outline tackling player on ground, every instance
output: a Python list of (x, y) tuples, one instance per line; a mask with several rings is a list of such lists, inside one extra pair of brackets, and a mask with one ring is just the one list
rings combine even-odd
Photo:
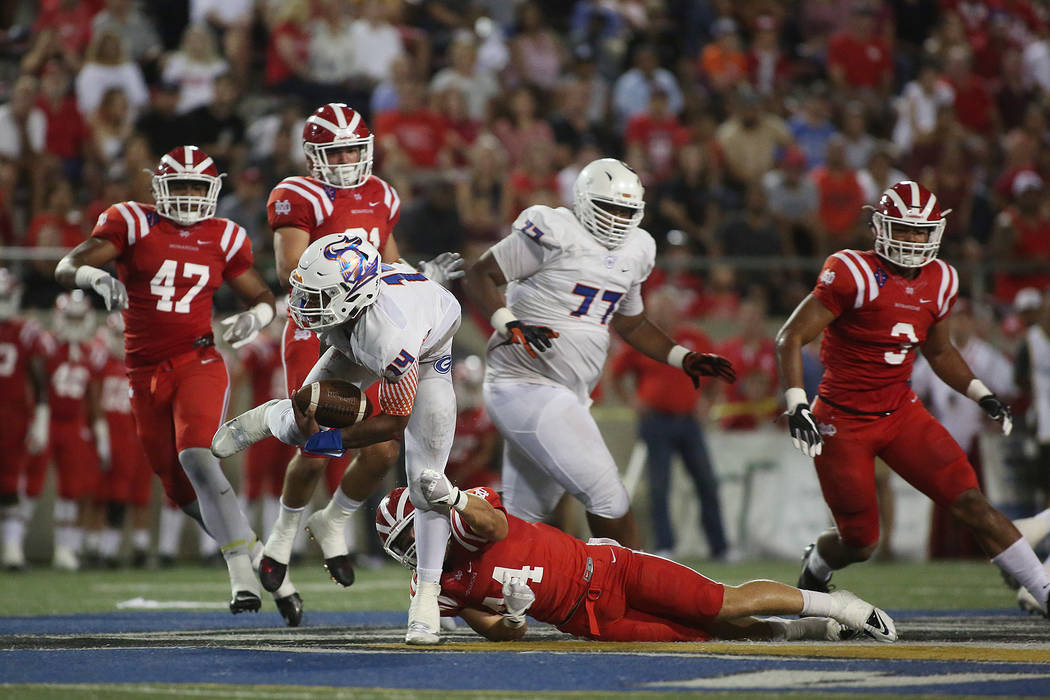
[(502, 482), (508, 512), (531, 522), (544, 521), (567, 490), (584, 504), (592, 532), (632, 547), (641, 546), (629, 499), (614, 461), (588, 409), (589, 397), (600, 377), (608, 353), (610, 325), (628, 343), (650, 358), (682, 369), (698, 387), (699, 378), (715, 376), (731, 383), (736, 378), (730, 362), (716, 355), (693, 352), (677, 344), (645, 316), (640, 289), (655, 264), (655, 242), (639, 225), (644, 213), (644, 189), (636, 173), (619, 160), (605, 158), (588, 163), (576, 180), (573, 210), (535, 205), (524, 210), (513, 223), (512, 233), (487, 251), (467, 272), (467, 288), (474, 303), (496, 330), (489, 342), (484, 388), (485, 409), (505, 440)]
[[(301, 143), (312, 175), (286, 178), (272, 190), (267, 205), (268, 222), (273, 231), (277, 278), (285, 286), (307, 246), (325, 236), (339, 232), (360, 238), (376, 248), (386, 262), (398, 261), (399, 253), (392, 231), (400, 216), (400, 199), (394, 187), (372, 174), (374, 137), (359, 113), (342, 103), (329, 103), (318, 108), (306, 121)], [(286, 566), (307, 505), (330, 458), (298, 452), (286, 469), (279, 513), (265, 547), (267, 560)], [(344, 477), (344, 486), (357, 506), (369, 497), (400, 455), (400, 445), (393, 440), (363, 446)], [(282, 347), (288, 397), (300, 387), (321, 355), (321, 343), (315, 334), (297, 324), (293, 315), (287, 320)], [(332, 577), (345, 587), (352, 583), (354, 574), (345, 540), (340, 546), (333, 538), (325, 549), (326, 564)], [(446, 253), (421, 266), (426, 276), (440, 284), (461, 276), (459, 255)]]
[[(986, 500), (963, 450), (922, 405), (908, 383), (918, 346), (934, 371), (949, 386), (973, 400), (1009, 434), (1012, 424), (1009, 409), (974, 375), (952, 343), (945, 319), (955, 302), (959, 284), (957, 270), (935, 257), (947, 222), (934, 195), (917, 182), (903, 181), (884, 191), (871, 218), (874, 251), (841, 250), (827, 259), (813, 292), (802, 301), (777, 335), (777, 361), (785, 393), (790, 432), (795, 446), (814, 459), (823, 494), (838, 526), (825, 532), (806, 551), (798, 587), (826, 592), (833, 571), (869, 558), (879, 542), (879, 523), (874, 474), (874, 457), (881, 457), (895, 472), (962, 521), (998, 567), (1015, 578), (1038, 600), (1045, 614), (1050, 580), (1034, 553), (1013, 524)], [(801, 348), (823, 331), (821, 359), (826, 369), (812, 408), (803, 388)]]
[[(216, 458), (208, 450), (214, 430), (222, 422), (228, 398), (228, 373), (212, 337), (212, 296), (224, 280), (250, 308), (223, 321), (225, 339), (237, 348), (251, 341), (274, 318), (274, 296), (252, 266), (251, 243), (244, 228), (232, 221), (213, 217), (222, 180), (211, 158), (195, 146), (179, 146), (162, 157), (152, 176), (155, 206), (131, 201), (114, 204), (99, 217), (91, 237), (58, 262), (55, 278), (65, 286), (92, 289), (104, 299), (107, 310), (124, 310), (126, 357), (132, 393), (132, 406), (141, 441), (169, 498), (204, 527), (220, 546), (229, 570), (232, 591), (231, 612), (256, 611), (260, 608), (259, 587), (251, 563), (263, 553)], [(303, 603), (289, 581), (274, 596), (289, 626), (300, 624)], [(116, 279), (99, 267), (115, 261), (118, 275)]]
[[(291, 276), (290, 313), (300, 327), (316, 332), (329, 348), (311, 370), (304, 383), (331, 377), (351, 381), (362, 391), (378, 381), (378, 413), (340, 430), (323, 430), (290, 399), (269, 401), (222, 425), (211, 444), (214, 455), (226, 457), (272, 435), (286, 443), (303, 446), (307, 453), (340, 456), (344, 451), (404, 437), (408, 483), (416, 484), (424, 468), (444, 469), (452, 445), (456, 416), (456, 403), (450, 375), (452, 338), (460, 324), (460, 305), (449, 291), (407, 266), (383, 264), (376, 248), (356, 235), (331, 234), (309, 245)], [(421, 583), (410, 605), (406, 644), (438, 644), (440, 623), (437, 599), (443, 557), (449, 536), (449, 521), (442, 513), (431, 510), (422, 494), (414, 488), (411, 495), (420, 512), (418, 575)], [(347, 486), (354, 476), (351, 466), (327, 507), (310, 516), (307, 527), (320, 544), (330, 571), (338, 570), (331, 561), (334, 552), (346, 552), (345, 522), (359, 506)], [(265, 587), (278, 583), (287, 569), (286, 560), (274, 560), (266, 556), (259, 572)]]
[[(461, 491), (439, 472), (424, 470), (418, 486), (432, 511), (443, 513), (450, 522), (452, 535), (445, 558), (439, 602), (443, 616), (459, 615), (478, 633), (493, 641), (519, 640), (526, 632), (525, 613), (575, 636), (604, 641), (702, 641), (715, 638), (781, 641), (799, 639), (842, 640), (862, 631), (878, 641), (893, 642), (897, 637), (893, 622), (885, 613), (848, 592), (823, 593), (801, 590), (770, 580), (753, 580), (738, 586), (723, 585), (670, 560), (625, 548), (612, 541), (596, 539), (585, 543), (545, 524), (528, 522), (507, 513), (495, 491), (482, 487)], [(405, 488), (394, 489), (377, 509), (376, 527), (386, 552), (405, 566), (415, 566), (414, 506)], [(804, 615), (803, 619), (758, 619), (753, 615)]]

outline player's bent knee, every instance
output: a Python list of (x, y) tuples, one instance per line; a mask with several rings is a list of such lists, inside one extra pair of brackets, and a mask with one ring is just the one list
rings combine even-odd
[(606, 489), (598, 493), (590, 494), (582, 494), (578, 496), (584, 505), (587, 512), (598, 517), (613, 520), (623, 518), (630, 510), (630, 498), (623, 484), (618, 482), (615, 488)]

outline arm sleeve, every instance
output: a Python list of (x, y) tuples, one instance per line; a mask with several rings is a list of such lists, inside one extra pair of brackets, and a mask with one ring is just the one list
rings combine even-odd
[(844, 311), (857, 305), (857, 298), (858, 286), (853, 273), (836, 253), (826, 260), (812, 293), (830, 310), (837, 316)]
[(395, 376), (390, 370), (386, 371), (379, 387), (379, 404), (381, 412), (391, 415), (406, 416), (411, 415), (418, 384), (418, 361), (413, 359), (407, 369)]
[(128, 244), (129, 226), (137, 226), (137, 221), (133, 214), (123, 202), (111, 206), (99, 215), (91, 235), (109, 242), (116, 247), (119, 255), (123, 253)]
[[(471, 528), (463, 519), (461, 514), (453, 508), (450, 513), (452, 541), (469, 552), (482, 551), (491, 546), (492, 542), (486, 538), (474, 532)], [(466, 492), (484, 499), (496, 509), (505, 512), (504, 508), (498, 495), (491, 489), (484, 487), (476, 487), (466, 490)]]

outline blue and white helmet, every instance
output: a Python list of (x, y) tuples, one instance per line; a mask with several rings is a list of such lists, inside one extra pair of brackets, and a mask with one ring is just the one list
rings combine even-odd
[(292, 317), (301, 328), (316, 331), (332, 327), (355, 318), (378, 298), (381, 266), (381, 258), (377, 249), (359, 236), (341, 233), (325, 236), (312, 243), (303, 253), (296, 268), (290, 275), (291, 292), (289, 300), (289, 310)]
[(630, 230), (639, 226), (644, 214), (644, 188), (636, 172), (620, 160), (609, 158), (603, 158), (591, 162), (582, 169), (575, 182), (573, 210), (576, 217), (598, 242), (610, 249), (620, 246)]

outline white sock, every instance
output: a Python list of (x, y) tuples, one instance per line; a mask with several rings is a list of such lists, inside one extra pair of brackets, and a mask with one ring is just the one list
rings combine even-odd
[(351, 553), (357, 551), (358, 537), (355, 519), (351, 516), (347, 520), (344, 527), (344, 536), (347, 542), (348, 549)]
[(1050, 590), (1050, 577), (1045, 569), (1026, 540), (1022, 537), (991, 559), (992, 563), (1010, 575), (1016, 580), (1045, 608)]
[(11, 543), (20, 546), (24, 540), (26, 527), (20, 513), (16, 513), (7, 517), (3, 522), (2, 529), (2, 538), (5, 543)]
[[(307, 538), (305, 527), (300, 526), (293, 541), (292, 548), (292, 552), (296, 554), (301, 554), (304, 550), (306, 546)], [(307, 519), (313, 512), (308, 505), (304, 509), (302, 518)]]
[(803, 600), (803, 606), (800, 614), (804, 616), (815, 617), (830, 617), (834, 600), (830, 594), (808, 590), (800, 589)]
[(244, 590), (251, 591), (258, 594), (260, 587), (251, 565), (251, 559), (249, 555), (250, 549), (226, 557), (226, 562), (230, 579), (231, 591), (234, 595), (239, 591)]
[(282, 504), (265, 547), (266, 555), (279, 562), (287, 564), (290, 558), (294, 541), (300, 529), (305, 507), (291, 508)]
[(57, 523), (70, 524), (76, 521), (78, 510), (78, 505), (75, 501), (59, 499), (54, 502), (54, 521)]
[(437, 510), (424, 511), (417, 509), (414, 526), (417, 546), (417, 573), (421, 582), (439, 583), (451, 527), (449, 516)]
[(23, 522), (28, 523), (31, 521), (36, 509), (38, 499), (26, 497), (22, 499), (22, 504), (21, 509)]
[(189, 448), (179, 452), (179, 460), (197, 496), (201, 514), (205, 526), (219, 545), (224, 557), (228, 557), (249, 553), (256, 537), (239, 505), (236, 494), (222, 470), (218, 459), (206, 448)]
[(1029, 544), (1033, 547), (1037, 545), (1050, 534), (1050, 507), (1033, 516), (1013, 521), (1015, 525)]
[(294, 445), (301, 445), (306, 442), (306, 437), (301, 434), (295, 421), (294, 413), (290, 399), (283, 399), (272, 405), (267, 411), (266, 421), (271, 434), (285, 444)]
[(324, 517), (336, 528), (344, 528), (346, 523), (350, 518), (361, 506), (364, 502), (354, 500), (349, 497), (343, 492), (341, 488), (336, 488), (335, 492), (323, 511)]
[(80, 554), (83, 548), (84, 530), (80, 527), (69, 527), (67, 529), (69, 546), (73, 552)]
[(83, 547), (86, 554), (99, 554), (101, 550), (101, 532), (92, 530), (85, 533), (83, 539)]
[(821, 556), (819, 553), (818, 547), (814, 546), (807, 559), (807, 569), (815, 576), (821, 580), (826, 581), (832, 576), (833, 570)]
[(121, 540), (121, 531), (115, 528), (108, 527), (103, 530), (100, 536), (99, 543), (99, 554), (106, 559), (114, 559), (118, 556)]
[(261, 519), (261, 527), (260, 531), (264, 539), (269, 537), (274, 522), (278, 516), (281, 506), (280, 499), (270, 496), (263, 497)]
[(180, 509), (165, 506), (161, 509), (158, 536), (158, 555), (166, 557), (177, 557), (180, 538), (187, 516)]
[(132, 545), (134, 550), (139, 551), (145, 551), (149, 549), (149, 531), (146, 529), (135, 529), (132, 533)]

